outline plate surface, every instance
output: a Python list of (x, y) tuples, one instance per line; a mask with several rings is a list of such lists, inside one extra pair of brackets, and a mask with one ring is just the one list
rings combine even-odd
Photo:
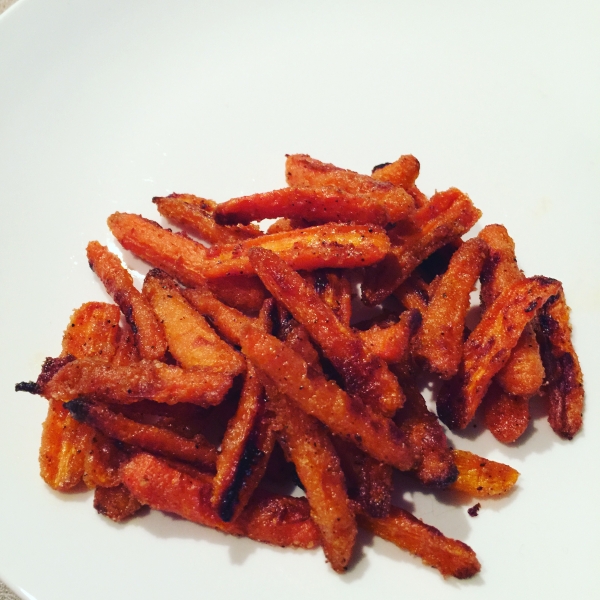
[[(21, 0), (0, 18), (0, 159), (2, 331), (0, 357), (0, 575), (21, 597), (40, 600), (221, 597), (300, 598), (312, 597), (443, 598), (588, 598), (600, 584), (597, 502), (600, 493), (597, 341), (600, 337), (600, 36), (600, 5), (594, 2), (398, 2), (141, 1), (91, 0), (86, 3)], [(415, 559), (383, 541), (362, 537), (355, 567), (342, 578), (330, 571), (319, 551), (302, 553), (271, 548), (227, 536), (157, 513), (118, 526), (94, 513), (90, 494), (59, 495), (46, 487), (38, 476), (37, 453), (45, 400), (14, 392), (14, 383), (34, 378), (44, 357), (58, 354), (62, 332), (72, 310), (84, 301), (107, 299), (85, 261), (88, 240), (111, 241), (105, 218), (115, 210), (138, 212), (155, 219), (151, 198), (177, 190), (219, 200), (284, 186), (284, 154), (302, 152), (356, 171), (369, 172), (372, 166), (410, 152), (421, 160), (420, 186), (428, 193), (454, 186), (464, 189), (483, 212), (482, 223), (504, 222), (516, 242), (520, 266), (530, 275), (543, 274), (562, 280), (572, 311), (575, 339), (586, 380), (585, 429), (570, 443), (553, 436), (540, 408), (523, 443), (503, 448), (479, 428), (452, 439), (457, 446), (509, 463), (521, 472), (518, 489), (505, 499), (483, 502), (478, 518), (467, 516), (469, 504), (407, 487), (401, 498), (422, 519), (474, 547), (483, 566), (481, 574), (468, 582), (447, 581)]]

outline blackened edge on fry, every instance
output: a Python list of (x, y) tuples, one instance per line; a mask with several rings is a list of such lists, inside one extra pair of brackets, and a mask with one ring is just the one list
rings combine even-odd
[(89, 413), (89, 405), (87, 401), (83, 398), (76, 398), (76, 399), (63, 403), (63, 407), (68, 410), (72, 417), (77, 421), (83, 423), (86, 421)]

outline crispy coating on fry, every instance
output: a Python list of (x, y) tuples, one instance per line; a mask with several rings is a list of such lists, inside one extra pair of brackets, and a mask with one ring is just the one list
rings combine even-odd
[(125, 459), (125, 453), (110, 439), (98, 431), (94, 430), (86, 438), (86, 443), (82, 450), (85, 456), (84, 461), (84, 470), (82, 479), (86, 486), (90, 489), (98, 487), (110, 488), (119, 485), (119, 469), (121, 464)]
[(116, 351), (119, 332), (120, 309), (115, 305), (99, 302), (88, 302), (73, 312), (69, 324), (64, 333), (62, 343), (62, 356), (71, 355), (77, 357), (92, 356), (103, 357), (108, 361), (112, 359)]
[(124, 485), (120, 484), (114, 487), (97, 487), (94, 493), (94, 507), (97, 512), (107, 517), (116, 522), (122, 522), (133, 516), (142, 508), (142, 504), (133, 497), (127, 488)]
[(238, 310), (223, 303), (213, 295), (211, 291), (205, 286), (201, 286), (194, 289), (187, 289), (182, 291), (183, 295), (198, 312), (207, 317), (223, 337), (232, 344), (239, 346), (241, 345), (240, 338), (243, 329), (254, 322), (252, 318), (247, 316)]
[(396, 161), (375, 166), (372, 171), (371, 177), (381, 181), (385, 181), (409, 190), (415, 183), (420, 171), (420, 164), (416, 157), (409, 155), (402, 155)]
[(314, 271), (306, 275), (305, 279), (312, 285), (323, 301), (333, 312), (340, 321), (349, 327), (352, 311), (352, 297), (350, 279), (341, 272), (337, 272), (324, 270), (319, 271)]
[(215, 210), (218, 206), (216, 202), (201, 198), (188, 194), (171, 194), (167, 197), (154, 197), (152, 201), (156, 206), (160, 214), (178, 226), (188, 230), (192, 234), (212, 244), (227, 243), (235, 243), (242, 240), (249, 239), (262, 235), (260, 229), (255, 225), (246, 226), (242, 225), (225, 226), (218, 224), (215, 220)]
[(319, 544), (319, 532), (310, 517), (308, 504), (304, 498), (294, 498), (269, 494), (265, 492), (253, 498), (245, 510), (235, 522), (226, 523), (220, 519), (210, 502), (212, 491), (212, 481), (210, 477), (196, 478), (173, 467), (150, 454), (139, 453), (121, 468), (121, 477), (124, 484), (138, 501), (158, 510), (176, 514), (188, 520), (237, 536), (246, 536), (258, 541), (284, 547), (313, 548)]
[(191, 286), (204, 284), (205, 278), (202, 273), (202, 267), (206, 253), (206, 247), (183, 234), (178, 234), (162, 227), (154, 221), (146, 219), (139, 215), (116, 212), (109, 217), (107, 221), (109, 228), (121, 245), (141, 259), (153, 266), (161, 269), (185, 285)]
[(421, 313), (415, 309), (410, 309), (401, 313), (398, 323), (393, 324), (386, 327), (381, 327), (375, 324), (367, 330), (357, 332), (362, 340), (365, 347), (369, 352), (392, 364), (401, 362), (407, 358), (410, 341), (415, 333), (420, 327), (422, 320)]
[(172, 404), (179, 402), (188, 402), (205, 406), (218, 404), (232, 385), (232, 377), (209, 368), (184, 369), (157, 361), (146, 361), (124, 366), (107, 365), (94, 359), (81, 359), (69, 363), (59, 371), (47, 385), (44, 392), (47, 396), (66, 401), (82, 396), (118, 403), (127, 404), (145, 399)]
[(393, 418), (395, 422), (411, 441), (411, 445), (419, 455), (419, 461), (414, 471), (417, 478), (425, 484), (431, 486), (444, 487), (450, 485), (456, 480), (458, 473), (453, 458), (451, 449), (443, 428), (435, 415), (428, 410), (424, 398), (413, 384), (405, 383), (406, 401), (404, 405)]
[(202, 435), (198, 434), (191, 439), (180, 436), (173, 432), (153, 425), (138, 423), (112, 410), (106, 404), (80, 398), (65, 403), (64, 406), (77, 421), (93, 427), (109, 437), (120, 441), (166, 457), (193, 463), (198, 463), (206, 467), (214, 468), (217, 456), (216, 447), (210, 443)]
[(357, 527), (353, 511), (350, 507), (344, 478), (338, 457), (324, 425), (312, 416), (306, 414), (292, 401), (277, 393), (273, 394), (269, 393), (269, 404), (275, 412), (275, 424), (278, 440), (288, 460), (295, 465), (298, 476), (304, 487), (311, 509), (311, 515), (321, 534), (321, 543), (326, 557), (335, 571), (341, 573), (345, 571), (351, 558), (357, 532)]
[(406, 550), (419, 557), (424, 564), (437, 568), (444, 577), (452, 576), (461, 579), (470, 578), (480, 571), (481, 566), (473, 550), (467, 545), (457, 540), (445, 537), (439, 530), (424, 523), (406, 511), (393, 506), (388, 517), (377, 519), (361, 514), (357, 515), (358, 524), (365, 529), (393, 543), (400, 548)]
[(396, 379), (383, 360), (374, 355), (368, 353), (360, 337), (338, 319), (333, 311), (323, 302), (314, 288), (288, 266), (276, 255), (263, 248), (252, 250), (249, 255), (254, 269), (267, 288), (279, 302), (283, 303), (297, 321), (305, 327), (314, 341), (318, 343), (324, 353), (343, 378), (348, 393), (359, 398), (375, 410), (390, 417), (403, 403), (404, 397)]
[(259, 279), (255, 276), (231, 275), (233, 276), (212, 279), (206, 282), (206, 285), (217, 298), (226, 304), (248, 315), (254, 315), (258, 313), (264, 302), (268, 298), (268, 293)]
[(296, 155), (288, 155), (286, 161), (286, 182), (292, 187), (301, 188), (305, 187), (318, 188), (325, 186), (332, 187), (351, 194), (362, 194), (380, 202), (386, 206), (389, 213), (396, 216), (396, 220), (400, 220), (414, 211), (414, 202), (412, 198), (403, 188), (384, 181), (380, 181), (372, 177), (337, 167), (331, 164), (321, 162), (306, 155), (298, 154)]
[(216, 465), (217, 471), (213, 481), (212, 504), (222, 520), (228, 522), (236, 519), (246, 505), (264, 474), (275, 443), (271, 415), (266, 409), (266, 398), (263, 386), (258, 378), (253, 366), (249, 363), (245, 381), (236, 413), (229, 421), (222, 442)]
[(404, 281), (419, 264), (436, 250), (459, 238), (471, 228), (481, 216), (481, 211), (475, 208), (468, 196), (454, 188), (442, 192), (436, 193), (425, 206), (416, 211), (409, 220), (401, 222), (388, 232), (392, 245), (391, 251), (383, 261), (366, 271), (365, 278), (362, 288), (362, 299), (368, 306), (377, 304), (386, 298)]
[(164, 356), (167, 346), (162, 327), (147, 301), (135, 287), (131, 275), (122, 265), (119, 259), (106, 248), (97, 242), (90, 242), (87, 247), (87, 255), (90, 267), (96, 273), (103, 283), (108, 293), (112, 296), (124, 315), (132, 330), (141, 357), (150, 360), (159, 360)]
[(462, 245), (453, 255), (446, 272), (441, 276), (427, 307), (422, 316), (422, 324), (412, 343), (412, 355), (425, 363), (429, 371), (439, 374), (443, 379), (448, 379), (456, 374), (462, 357), (463, 339), (466, 316), (470, 306), (470, 295), (478, 278), (486, 256), (486, 243), (477, 238), (473, 238)]
[(582, 419), (584, 398), (583, 377), (578, 358), (572, 343), (569, 316), (570, 310), (567, 305), (562, 288), (543, 308), (539, 316), (539, 334), (543, 360), (547, 376), (547, 380), (543, 389), (549, 400), (549, 422), (553, 430), (563, 438), (572, 439), (582, 426)]
[(55, 400), (50, 400), (47, 416), (42, 428), (42, 437), (39, 455), (40, 473), (43, 480), (53, 489), (60, 491), (67, 491), (72, 489), (81, 482), (84, 472), (84, 465), (85, 455), (81, 452), (87, 436), (92, 434), (91, 430), (72, 419), (67, 410), (62, 407), (62, 402)]
[(183, 368), (208, 367), (227, 375), (234, 376), (245, 370), (245, 360), (241, 355), (219, 337), (203, 316), (190, 305), (182, 294), (179, 287), (171, 277), (158, 269), (152, 269), (145, 277), (143, 292), (163, 326), (170, 353)]
[(382, 259), (389, 250), (389, 241), (383, 229), (370, 225), (350, 225), (328, 224), (303, 229), (267, 235), (240, 243), (215, 246), (208, 250), (202, 269), (202, 274), (209, 279), (234, 275), (248, 275), (253, 273), (249, 258), (249, 250), (256, 248), (264, 248), (274, 252), (294, 270), (310, 270), (325, 268), (348, 268), (368, 266)]
[(46, 360), (36, 383), (37, 392), (45, 394), (49, 401), (48, 412), (43, 426), (39, 455), (40, 473), (43, 480), (55, 490), (64, 491), (74, 489), (82, 480), (89, 488), (99, 485), (111, 486), (118, 484), (118, 469), (122, 456), (112, 443), (89, 427), (74, 420), (58, 399), (45, 391), (48, 383), (60, 370), (63, 366), (72, 362), (74, 358), (92, 357), (103, 362), (114, 359), (119, 328), (120, 311), (116, 306), (103, 303), (85, 303), (73, 313), (63, 336), (63, 353), (60, 358)]
[(547, 302), (550, 297), (558, 293), (561, 288), (560, 282), (549, 278), (539, 276), (520, 280), (504, 291), (492, 306), (484, 314), (482, 319), (464, 344), (463, 370), (443, 387), (437, 398), (437, 412), (442, 421), (452, 429), (463, 429), (471, 421), (489, 386), (493, 377), (507, 361), (524, 328), (535, 316), (538, 310)]
[(291, 187), (232, 199), (216, 207), (215, 215), (217, 222), (225, 225), (239, 223), (246, 224), (251, 222), (280, 217), (299, 218), (309, 223), (349, 223), (370, 224), (384, 226), (398, 221), (406, 216), (413, 208), (409, 201), (402, 203), (387, 202), (380, 197), (374, 197), (357, 193), (349, 193), (337, 187)]
[(389, 240), (382, 230), (373, 226), (325, 225), (275, 234), (266, 235), (234, 244), (222, 244), (208, 249), (181, 234), (175, 234), (138, 215), (115, 213), (108, 219), (109, 227), (122, 246), (150, 264), (163, 270), (185, 285), (192, 286), (202, 284), (205, 280), (240, 275), (251, 275), (253, 272), (248, 259), (247, 250), (258, 246), (267, 248), (276, 252), (295, 269), (311, 270), (328, 267), (339, 268), (364, 267), (381, 260), (389, 250)]
[(376, 460), (345, 439), (334, 435), (332, 441), (339, 457), (341, 466), (345, 476), (349, 497), (359, 505), (361, 510), (372, 517), (379, 518), (387, 516), (390, 512), (392, 488), (392, 478), (393, 470), (391, 466)]
[(455, 449), (452, 452), (458, 471), (458, 478), (449, 488), (472, 496), (485, 498), (504, 494), (511, 490), (519, 477), (519, 473), (511, 467), (502, 463), (492, 461), (467, 451)]
[[(515, 253), (515, 244), (503, 225), (488, 225), (477, 236), (488, 243), (489, 255), (481, 275), (481, 303), (484, 311), (494, 303), (503, 290), (525, 277), (517, 265)], [(530, 397), (537, 393), (544, 380), (544, 370), (540, 355), (539, 346), (532, 325), (528, 324), (525, 328), (507, 363), (496, 376), (496, 380), (508, 394)]]
[(282, 393), (297, 402), (304, 411), (314, 416), (329, 427), (331, 431), (351, 441), (378, 460), (394, 466), (400, 470), (408, 470), (415, 466), (417, 459), (404, 434), (396, 427), (392, 421), (376, 413), (357, 398), (349, 396), (334, 383), (317, 374), (309, 377), (307, 364), (300, 356), (276, 338), (252, 326), (245, 329), (242, 336), (242, 348), (244, 353), (254, 364), (271, 378)]
[(530, 421), (529, 396), (515, 396), (508, 394), (496, 383), (492, 383), (483, 400), (484, 418), (486, 426), (498, 441), (507, 444), (514, 442), (526, 431)]

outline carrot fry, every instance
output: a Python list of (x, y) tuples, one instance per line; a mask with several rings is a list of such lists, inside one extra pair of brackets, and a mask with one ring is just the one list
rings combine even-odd
[(251, 222), (282, 217), (301, 219), (309, 223), (349, 223), (370, 224), (384, 226), (398, 221), (407, 215), (407, 207), (411, 207), (408, 201), (404, 204), (386, 202), (372, 196), (346, 192), (336, 187), (291, 187), (232, 199), (218, 206), (215, 212), (216, 222), (226, 225), (239, 223), (246, 224)]
[(185, 438), (165, 429), (151, 425), (138, 423), (111, 410), (104, 404), (81, 398), (65, 402), (64, 406), (69, 412), (73, 418), (100, 431), (107, 436), (120, 441), (166, 457), (193, 463), (198, 463), (206, 467), (214, 468), (217, 455), (216, 448), (199, 434), (190, 439)]
[(148, 454), (140, 453), (121, 467), (121, 480), (138, 501), (155, 509), (176, 514), (188, 520), (237, 536), (246, 536), (257, 541), (284, 547), (313, 548), (319, 544), (319, 533), (309, 514), (309, 507), (306, 499), (281, 496), (264, 492), (252, 498), (248, 506), (236, 521), (227, 523), (220, 519), (210, 502), (212, 491), (212, 478), (199, 476), (193, 477)]
[(357, 519), (360, 526), (376, 535), (393, 543), (400, 548), (408, 551), (422, 559), (423, 563), (438, 569), (443, 576), (452, 576), (462, 580), (471, 577), (480, 571), (480, 564), (473, 550), (467, 545), (457, 540), (445, 537), (439, 530), (424, 523), (406, 511), (397, 507), (391, 506), (390, 516), (380, 519), (375, 519), (364, 514), (357, 515)]
[(134, 286), (132, 277), (122, 265), (119, 259), (106, 248), (97, 242), (90, 242), (87, 247), (87, 255), (90, 266), (102, 281), (108, 292), (119, 306), (131, 328), (141, 357), (150, 360), (159, 360), (164, 356), (167, 346), (162, 327), (147, 301)]
[(250, 326), (245, 329), (242, 336), (242, 349), (245, 355), (274, 382), (282, 393), (297, 402), (304, 411), (314, 416), (326, 425), (335, 433), (349, 440), (378, 460), (392, 465), (401, 470), (408, 470), (416, 464), (416, 458), (404, 434), (395, 426), (391, 420), (379, 415), (355, 397), (351, 397), (340, 389), (335, 383), (317, 374), (309, 378), (307, 364), (300, 356), (276, 338)]
[(121, 312), (117, 306), (100, 302), (89, 302), (84, 304), (74, 312), (63, 336), (61, 356), (71, 355), (75, 357), (102, 357), (108, 361), (112, 359), (117, 350), (117, 340), (119, 336), (119, 323)]
[(419, 456), (419, 461), (414, 470), (416, 477), (425, 484), (432, 486), (445, 487), (453, 483), (457, 476), (457, 471), (449, 444), (443, 428), (435, 415), (428, 410), (424, 399), (414, 384), (404, 384), (406, 392), (406, 402), (394, 417), (395, 424), (406, 434), (413, 448)]
[(275, 412), (275, 420), (278, 439), (288, 460), (294, 463), (298, 476), (304, 487), (311, 509), (311, 515), (321, 534), (321, 543), (326, 557), (335, 571), (341, 573), (346, 570), (352, 554), (357, 532), (357, 527), (353, 511), (349, 505), (344, 476), (340, 466), (340, 462), (324, 425), (312, 416), (306, 414), (291, 401), (277, 393), (273, 394), (269, 393), (269, 404)]
[(361, 510), (370, 516), (378, 518), (388, 516), (390, 510), (392, 489), (393, 485), (392, 480), (393, 470), (391, 466), (376, 460), (345, 439), (334, 435), (332, 441), (339, 457), (342, 469), (345, 474), (349, 497), (359, 505)]
[(470, 452), (454, 449), (452, 453), (458, 470), (458, 478), (450, 487), (450, 489), (468, 494), (475, 497), (490, 497), (505, 494), (514, 486), (519, 476), (518, 472), (510, 466), (483, 458)]
[(558, 435), (571, 440), (581, 427), (584, 400), (583, 377), (578, 358), (571, 340), (571, 326), (569, 320), (569, 311), (562, 288), (555, 297), (551, 298), (541, 311), (539, 317), (539, 330), (543, 360), (547, 376), (547, 381), (543, 389), (549, 400), (549, 421), (552, 428)]
[(376, 324), (367, 330), (357, 332), (368, 352), (381, 358), (391, 364), (398, 363), (406, 359), (408, 353), (410, 340), (421, 324), (421, 313), (415, 309), (411, 309), (401, 313), (399, 322), (386, 327), (381, 327)]
[(394, 228), (388, 232), (392, 245), (391, 251), (383, 261), (366, 271), (362, 292), (363, 301), (369, 305), (378, 304), (393, 292), (411, 273), (419, 264), (436, 250), (466, 233), (481, 216), (481, 211), (475, 208), (468, 196), (453, 188), (447, 191), (435, 194), (427, 204), (421, 208), (407, 221), (401, 222)]
[(371, 177), (378, 180), (388, 182), (408, 190), (414, 186), (420, 170), (420, 163), (413, 155), (403, 155), (398, 159), (391, 163), (385, 163), (374, 167), (372, 171)]
[(404, 397), (396, 379), (382, 359), (368, 353), (359, 336), (337, 319), (336, 315), (320, 298), (316, 291), (297, 273), (288, 266), (275, 254), (265, 249), (252, 249), (249, 255), (254, 269), (267, 288), (279, 302), (283, 303), (298, 322), (306, 328), (312, 339), (318, 343), (327, 357), (343, 378), (349, 394), (357, 396), (375, 410), (390, 417), (402, 404)]
[[(517, 265), (515, 253), (515, 244), (503, 225), (488, 225), (477, 235), (489, 245), (489, 257), (481, 274), (481, 303), (484, 311), (494, 303), (503, 290), (525, 277)], [(542, 385), (544, 378), (544, 369), (541, 360), (539, 346), (535, 336), (532, 324), (528, 324), (506, 364), (498, 373), (495, 379), (508, 394), (529, 397), (535, 395)]]
[(465, 319), (470, 306), (470, 294), (479, 276), (486, 254), (486, 243), (477, 238), (473, 238), (462, 245), (453, 255), (446, 272), (441, 275), (434, 294), (422, 316), (422, 324), (412, 343), (412, 355), (425, 363), (429, 371), (439, 374), (444, 380), (456, 375), (462, 356)]
[(437, 412), (442, 421), (452, 429), (463, 429), (472, 419), (495, 374), (499, 371), (509, 358), (511, 351), (517, 343), (525, 326), (534, 318), (538, 310), (547, 302), (550, 297), (558, 293), (561, 288), (560, 282), (549, 278), (538, 276), (518, 281), (504, 291), (492, 306), (484, 314), (482, 319), (464, 344), (464, 369), (443, 387), (437, 398)]
[(252, 271), (247, 254), (248, 249), (259, 246), (273, 250), (295, 269), (311, 270), (328, 267), (341, 268), (364, 267), (381, 260), (389, 250), (389, 240), (383, 231), (373, 226), (327, 225), (312, 227), (306, 229), (267, 235), (235, 244), (224, 244), (207, 249), (200, 244), (180, 234), (175, 234), (140, 216), (123, 213), (114, 213), (108, 220), (109, 227), (121, 244), (137, 256), (154, 266), (160, 268), (184, 284), (192, 287), (204, 283), (205, 279), (221, 278), (236, 275), (251, 275)]
[(229, 376), (234, 376), (245, 370), (245, 359), (219, 337), (206, 321), (186, 300), (174, 280), (160, 269), (152, 269), (146, 276), (143, 287), (144, 294), (163, 326), (170, 353), (183, 368), (208, 367)]
[(351, 287), (349, 279), (341, 273), (330, 271), (314, 271), (306, 275), (305, 279), (312, 285), (323, 301), (334, 313), (339, 320), (344, 324), (348, 326), (350, 325), (352, 309), (352, 300)]
[(244, 386), (235, 416), (230, 419), (221, 444), (221, 450), (218, 456), (216, 466), (217, 471), (213, 481), (212, 504), (222, 520), (227, 522), (235, 519), (245, 507), (265, 472), (275, 441), (270, 417), (265, 409), (265, 396), (264, 389), (257, 376), (254, 367), (249, 363)]
[(188, 230), (192, 234), (212, 244), (227, 243), (232, 243), (260, 236), (262, 233), (256, 225), (246, 226), (227, 226), (219, 225), (215, 220), (215, 209), (219, 206), (215, 202), (187, 194), (172, 194), (167, 197), (154, 197), (152, 201), (157, 207), (159, 213), (178, 226)]
[(115, 403), (129, 404), (146, 398), (169, 404), (180, 402), (188, 402), (205, 406), (219, 404), (232, 384), (232, 377), (208, 368), (184, 369), (156, 361), (145, 361), (125, 366), (107, 365), (93, 359), (80, 359), (69, 363), (59, 371), (45, 387), (44, 395), (66, 401), (82, 396), (86, 396)]
[(209, 318), (211, 322), (223, 337), (236, 346), (241, 346), (240, 338), (242, 330), (247, 326), (253, 323), (254, 320), (236, 309), (226, 305), (216, 298), (206, 286), (200, 286), (194, 289), (187, 289), (182, 291), (183, 295), (194, 308), (201, 314)]
[(529, 398), (525, 396), (515, 396), (508, 394), (496, 383), (492, 383), (483, 400), (484, 417), (486, 426), (498, 441), (507, 444), (514, 442), (526, 431), (530, 421)]
[(414, 202), (411, 196), (402, 188), (384, 181), (379, 181), (369, 176), (336, 167), (330, 164), (320, 162), (307, 155), (288, 155), (286, 162), (286, 181), (292, 187), (301, 188), (305, 187), (318, 188), (329, 186), (351, 194), (361, 194), (367, 196), (384, 204), (389, 212), (396, 220), (400, 220), (414, 211)]

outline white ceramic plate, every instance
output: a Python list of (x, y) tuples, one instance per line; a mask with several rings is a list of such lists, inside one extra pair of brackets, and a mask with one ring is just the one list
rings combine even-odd
[[(600, 335), (600, 110), (600, 10), (596, 2), (512, 2), (304, 1), (293, 2), (92, 0), (85, 2), (21, 0), (0, 18), (0, 169), (1, 235), (0, 576), (22, 597), (40, 600), (227, 597), (295, 598), (532, 598), (590, 598), (600, 583), (598, 514), (600, 437), (598, 350)], [(156, 513), (118, 526), (94, 513), (90, 494), (60, 495), (49, 490), (38, 477), (37, 450), (46, 401), (13, 391), (15, 382), (35, 378), (43, 357), (58, 354), (62, 331), (73, 308), (88, 300), (107, 298), (86, 264), (84, 249), (89, 239), (111, 240), (104, 219), (116, 209), (156, 216), (150, 198), (177, 190), (220, 200), (284, 185), (284, 153), (301, 152), (365, 173), (374, 165), (411, 152), (421, 160), (421, 187), (428, 193), (455, 185), (466, 191), (484, 212), (483, 223), (504, 222), (516, 241), (520, 265), (529, 274), (544, 274), (564, 281), (588, 393), (584, 429), (571, 443), (552, 435), (540, 409), (523, 444), (503, 448), (478, 430), (454, 439), (456, 445), (511, 464), (522, 473), (517, 490), (505, 499), (484, 501), (478, 518), (469, 518), (466, 504), (408, 489), (402, 497), (419, 517), (473, 546), (483, 564), (482, 574), (469, 581), (444, 580), (433, 570), (385, 542), (362, 537), (355, 567), (345, 576), (334, 575), (319, 552), (284, 551), (233, 538)]]

